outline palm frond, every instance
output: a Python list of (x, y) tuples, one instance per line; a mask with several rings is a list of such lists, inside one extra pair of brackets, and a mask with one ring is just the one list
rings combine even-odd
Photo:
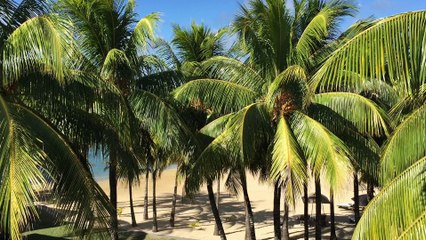
[(281, 94), (286, 93), (291, 95), (291, 99), (286, 99), (289, 101), (300, 109), (305, 107), (309, 103), (310, 97), (310, 91), (308, 87), (307, 82), (308, 77), (306, 72), (301, 66), (297, 65), (292, 65), (286, 69), (286, 70), (279, 74), (269, 86), (268, 93), (266, 97), (266, 101), (270, 107), (274, 106), (277, 96)]
[(241, 85), (250, 89), (257, 92), (261, 92), (266, 83), (264, 79), (253, 69), (248, 66), (242, 62), (231, 58), (220, 56), (210, 58), (202, 63), (202, 67), (206, 68), (209, 73), (213, 78), (218, 79), (225, 80)]
[(310, 105), (307, 110), (310, 116), (314, 119), (319, 122), (343, 141), (350, 151), (352, 158), (352, 165), (356, 170), (360, 170), (367, 178), (374, 179), (377, 183), (377, 178), (379, 166), (379, 154), (381, 150), (377, 143), (369, 135), (365, 136), (358, 132), (354, 124), (337, 113), (328, 107), (320, 104), (315, 103)]
[(320, 123), (308, 116), (300, 112), (294, 112), (290, 120), (290, 125), (298, 142), (306, 157), (315, 177), (319, 177), (323, 171), (327, 180), (331, 187), (336, 190), (338, 186), (346, 181), (351, 169), (350, 152), (344, 142), (326, 128)]
[(399, 236), (402, 239), (410, 239), (409, 236), (414, 236), (418, 239), (426, 238), (426, 233), (424, 230), (426, 209), (424, 192), (426, 175), (426, 158), (422, 158), (400, 173), (396, 178), (389, 182), (380, 192), (368, 205), (363, 214), (356, 228), (352, 239), (395, 239)]
[(183, 147), (188, 146), (191, 140), (194, 140), (191, 131), (186, 126), (176, 110), (168, 103), (159, 97), (147, 91), (139, 90), (132, 94), (129, 99), (130, 105), (131, 105), (135, 116), (150, 133), (161, 146), (166, 149), (175, 148), (179, 146)]
[(308, 24), (301, 35), (295, 47), (298, 55), (303, 59), (307, 60), (324, 42), (329, 33), (329, 28), (328, 30), (330, 20), (333, 15), (333, 11), (328, 8), (323, 8)]
[[(267, 120), (269, 117), (264, 104), (256, 103), (248, 106), (236, 113), (229, 116), (225, 129), (198, 154), (192, 164), (191, 177), (189, 177), (193, 183), (188, 185), (192, 187), (192, 189), (197, 188), (207, 179), (215, 179), (219, 173), (232, 169), (236, 169), (240, 170), (241, 168), (253, 166), (257, 160), (264, 157), (271, 133), (271, 130)], [(256, 152), (251, 150), (256, 148)]]
[(2, 97), (0, 97), (0, 112), (1, 116), (0, 127), (1, 140), (0, 159), (0, 176), (2, 183), (0, 186), (1, 199), (0, 197), (0, 215), (2, 216), (0, 222), (0, 229), (9, 233), (13, 239), (17, 239), (21, 238), (21, 230), (30, 223), (31, 220), (37, 216), (36, 209), (34, 203), (37, 199), (36, 194), (37, 187), (41, 187), (46, 181), (43, 175), (42, 166), (45, 154), (37, 142), (33, 141), (34, 137), (28, 130), (21, 126), (16, 120), (16, 116)]
[(155, 29), (160, 17), (160, 13), (152, 13), (139, 20), (139, 21), (136, 25), (131, 36), (131, 43), (135, 46), (140, 48), (141, 49), (145, 49), (149, 46), (147, 44), (155, 39)]
[[(326, 93), (322, 93), (314, 95), (314, 101), (318, 103), (326, 106), (332, 109), (346, 119), (353, 123), (361, 134), (366, 134), (379, 137), (382, 136), (389, 135), (390, 131), (389, 126), (390, 126), (390, 122), (385, 111), (372, 101), (360, 95), (347, 92), (330, 92)], [(349, 112), (348, 109), (352, 109)]]
[(27, 21), (15, 30), (8, 38), (4, 44), (3, 53), (3, 85), (9, 85), (21, 77), (36, 70), (54, 76), (58, 81), (63, 81), (64, 75), (64, 67), (62, 61), (65, 54), (65, 40), (64, 36), (68, 34), (66, 30), (61, 28), (54, 18), (49, 16), (38, 16)]
[(277, 130), (276, 131), (272, 154), (272, 164), (270, 176), (272, 181), (282, 180), (286, 194), (285, 195), (289, 204), (294, 205), (295, 203), (295, 198), (301, 194), (303, 190), (303, 186), (307, 181), (308, 178), (307, 173), (307, 163), (302, 151), (295, 138), (286, 119), (282, 116), (278, 122)]
[(83, 164), (83, 160), (75, 153), (66, 139), (45, 121), (30, 110), (14, 103), (13, 107), (20, 125), (27, 129), (31, 132), (36, 139), (40, 139), (42, 148), (49, 162), (44, 161), (43, 168), (49, 174), (49, 178), (52, 182), (52, 187), (56, 194), (58, 207), (65, 210), (68, 218), (72, 223), (72, 227), (82, 235), (90, 235), (95, 228), (108, 228), (111, 211), (108, 198), (100, 187), (96, 182)]
[(187, 83), (175, 90), (173, 94), (176, 100), (190, 106), (199, 107), (203, 109), (210, 109), (215, 112), (224, 113), (228, 113), (239, 110), (255, 101), (259, 94), (246, 87), (228, 81), (209, 79), (201, 79), (199, 80), (194, 80)]
[(117, 79), (123, 81), (123, 79), (118, 79), (127, 76), (125, 80), (128, 81), (130, 77), (132, 69), (129, 59), (127, 57), (125, 52), (118, 49), (111, 49), (108, 53), (103, 63), (100, 74), (101, 78), (106, 79), (104, 80)]
[(209, 123), (202, 128), (199, 132), (208, 136), (215, 138), (222, 133), (225, 129), (229, 120), (235, 115), (235, 113), (231, 113), (226, 115), (225, 115), (218, 118)]
[[(426, 30), (422, 27), (426, 22), (426, 11), (414, 11), (382, 19), (366, 30), (358, 34), (334, 52), (318, 71), (312, 81), (313, 86), (324, 89), (356, 88), (364, 83), (364, 79), (375, 79), (384, 80), (389, 79), (391, 83), (399, 88), (404, 92), (409, 94), (420, 86), (425, 83), (426, 71), (423, 54), (425, 47)], [(361, 75), (360, 81), (354, 83), (349, 81), (350, 77), (347, 72), (353, 72)]]
[(387, 183), (388, 182), (414, 163), (414, 162), (423, 157), (426, 156), (426, 145), (424, 144), (426, 141), (426, 134), (425, 136), (426, 128), (426, 105), (424, 105), (408, 116), (395, 130), (387, 142), (384, 148), (381, 159), (381, 175), (383, 183)]

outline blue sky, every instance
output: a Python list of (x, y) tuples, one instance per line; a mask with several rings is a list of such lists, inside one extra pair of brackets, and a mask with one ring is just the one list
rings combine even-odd
[[(171, 28), (173, 24), (178, 24), (184, 26), (190, 25), (192, 21), (199, 23), (204, 23), (214, 30), (229, 25), (232, 20), (239, 10), (239, 4), (248, 0), (136, 0), (137, 6), (137, 11), (140, 16), (146, 15), (152, 12), (160, 12), (162, 21), (159, 26), (158, 34), (165, 39), (170, 40), (172, 35)], [(378, 18), (404, 12), (416, 10), (422, 10), (426, 9), (426, 0), (359, 0), (354, 2), (358, 4), (359, 12), (356, 18), (347, 19), (342, 23), (342, 27), (345, 28), (358, 19), (365, 18), (371, 16)]]

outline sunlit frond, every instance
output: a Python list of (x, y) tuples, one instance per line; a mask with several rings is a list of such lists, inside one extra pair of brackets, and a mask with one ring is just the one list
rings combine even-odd
[(0, 228), (8, 232), (13, 239), (20, 239), (20, 233), (31, 221), (37, 215), (34, 203), (37, 199), (36, 194), (36, 188), (41, 186), (46, 183), (42, 171), (39, 170), (42, 166), (45, 155), (38, 142), (34, 141), (35, 137), (25, 128), (19, 125), (16, 120), (16, 116), (1, 96), (0, 99), (0, 135), (1, 133), (0, 142), (0, 178), (2, 182), (0, 189), (1, 196), (0, 201), (0, 215), (2, 216), (0, 222)]
[(132, 43), (136, 46), (141, 48), (142, 49), (146, 49), (148, 43), (151, 41), (155, 39), (155, 29), (160, 17), (160, 13), (152, 13), (139, 20), (139, 21), (136, 25), (133, 31), (131, 38)]
[(315, 177), (321, 176), (321, 172), (325, 172), (325, 176), (331, 187), (337, 191), (339, 184), (343, 184), (346, 181), (351, 169), (350, 158), (350, 152), (344, 142), (337, 137), (320, 123), (308, 116), (300, 112), (294, 112), (292, 117), (290, 120), (290, 124), (298, 143), (303, 151), (311, 167)]
[(389, 127), (390, 123), (385, 111), (372, 101), (360, 95), (347, 92), (330, 92), (326, 93), (322, 93), (314, 95), (314, 101), (330, 108), (354, 124), (361, 134), (368, 134), (372, 136), (382, 136), (389, 135), (390, 131)]
[(55, 190), (58, 207), (65, 210), (69, 220), (71, 221), (73, 229), (80, 232), (77, 234), (90, 235), (95, 228), (102, 228), (107, 229), (109, 226), (109, 217), (111, 213), (108, 198), (100, 187), (92, 177), (90, 173), (84, 165), (82, 159), (74, 152), (66, 139), (59, 133), (37, 115), (28, 109), (19, 105), (14, 104), (13, 106), (19, 120), (19, 124), (26, 128), (36, 139), (40, 139), (41, 146), (49, 162), (44, 161), (44, 168), (50, 173), (49, 176), (52, 181), (53, 190)]
[[(426, 29), (423, 27), (426, 23), (426, 11), (416, 11), (397, 15), (392, 17), (385, 18), (377, 22), (371, 27), (355, 36), (334, 52), (319, 70), (313, 78), (312, 84), (323, 89), (357, 88), (357, 86), (362, 85), (365, 79), (372, 79), (389, 80), (403, 92), (410, 94), (413, 89), (417, 89), (425, 83), (426, 75), (425, 59), (423, 53), (426, 46)], [(353, 82), (349, 81), (349, 72), (359, 73), (361, 77), (359, 82)]]
[(266, 83), (264, 79), (253, 69), (249, 67), (242, 62), (235, 59), (230, 58), (221, 56), (216, 56), (218, 57), (213, 57), (203, 62), (202, 65), (206, 69), (213, 78), (225, 80), (241, 85), (250, 89), (257, 92), (261, 92)]
[(305, 60), (309, 58), (324, 42), (329, 33), (329, 22), (333, 15), (333, 11), (328, 8), (324, 8), (311, 20), (304, 30), (297, 43), (295, 47), (296, 47), (297, 53)]
[(410, 236), (414, 237), (413, 239), (422, 239), (426, 237), (425, 227), (426, 223), (425, 219), (426, 209), (425, 203), (426, 199), (424, 194), (426, 174), (426, 158), (422, 158), (403, 171), (394, 179), (387, 184), (368, 205), (361, 218), (356, 228), (352, 239), (412, 239)]
[(210, 109), (216, 112), (225, 113), (236, 111), (254, 102), (259, 94), (246, 87), (228, 81), (209, 79), (201, 79), (199, 80), (194, 80), (187, 83), (175, 90), (173, 94), (176, 100), (190, 106), (199, 107), (203, 109)]
[(8, 85), (15, 81), (21, 77), (37, 70), (55, 77), (58, 81), (63, 81), (64, 77), (64, 67), (62, 61), (65, 54), (65, 48), (64, 35), (67, 34), (65, 30), (61, 28), (54, 18), (49, 16), (37, 16), (25, 22), (12, 33), (5, 42), (2, 55), (3, 63), (3, 85)]
[(307, 173), (307, 163), (303, 153), (294, 136), (285, 118), (281, 117), (278, 122), (273, 148), (272, 155), (271, 180), (273, 181), (282, 180), (286, 194), (285, 195), (289, 204), (294, 205), (295, 203), (295, 198), (302, 194), (304, 182), (305, 184), (308, 178)]
[(426, 138), (426, 104), (411, 114), (396, 128), (394, 132), (388, 140), (384, 148), (381, 159), (381, 168), (382, 180), (384, 184), (388, 182), (414, 163), (414, 162), (423, 157), (426, 156), (426, 144), (425, 146)]
[[(125, 52), (118, 49), (113, 49), (108, 52), (108, 53), (103, 63), (103, 65), (100, 74), (101, 77), (106, 80), (114, 79), (118, 79), (123, 80), (122, 77), (131, 75), (132, 67), (131, 67), (129, 59), (127, 57)], [(129, 81), (129, 78), (124, 80)]]
[(319, 122), (343, 141), (349, 150), (351, 154), (352, 165), (356, 170), (360, 170), (366, 176), (376, 179), (377, 177), (379, 165), (379, 154), (381, 150), (377, 143), (369, 135), (365, 136), (358, 132), (354, 124), (328, 107), (320, 104), (315, 103), (309, 106), (307, 110), (310, 116), (314, 119)]
[(199, 132), (201, 133), (209, 136), (215, 138), (223, 132), (228, 122), (232, 117), (235, 113), (232, 113), (225, 115), (214, 120), (202, 128)]

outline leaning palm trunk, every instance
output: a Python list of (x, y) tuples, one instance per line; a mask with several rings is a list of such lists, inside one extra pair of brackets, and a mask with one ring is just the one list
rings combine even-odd
[(129, 191), (130, 205), (131, 217), (132, 227), (136, 227), (137, 225), (135, 215), (133, 201), (133, 195), (132, 186), (133, 182), (130, 178), (129, 181)]
[(360, 218), (359, 205), (359, 189), (358, 174), (356, 171), (354, 174), (354, 183), (353, 181), (354, 187), (354, 212), (355, 224), (357, 224)]
[(322, 224), (321, 219), (322, 221), (321, 205), (322, 201), (321, 196), (321, 185), (320, 181), (319, 176), (316, 176), (315, 179), (315, 190), (316, 200), (315, 198), (316, 210), (315, 229), (315, 238), (316, 240), (320, 240), (321, 238), (322, 233), (321, 232)]
[(212, 210), (218, 230), (221, 240), (227, 240), (226, 235), (223, 228), (222, 222), (220, 218), (219, 212), (216, 205), (215, 200), (212, 184), (212, 182), (210, 179), (207, 183), (207, 187), (209, 199)]
[[(220, 214), (220, 174), (218, 177), (217, 188), (216, 199), (217, 209)], [(218, 227), (216, 224), (214, 230), (214, 234), (215, 236), (219, 235)]]
[(152, 172), (152, 182), (153, 180), (152, 192), (153, 196), (152, 194), (153, 199), (152, 199), (153, 217), (153, 226), (152, 231), (154, 232), (158, 232), (157, 212), (156, 205), (156, 178), (157, 172), (158, 171), (154, 170)]
[(117, 240), (118, 238), (118, 229), (117, 208), (117, 158), (113, 150), (111, 149), (110, 148), (109, 177), (110, 197), (110, 201), (112, 205), (111, 226), (110, 232), (112, 240)]
[[(174, 188), (173, 196), (172, 201), (172, 206), (170, 218), (170, 226), (173, 227), (175, 226), (175, 222), (176, 206), (177, 192), (178, 176), (178, 172), (176, 172)], [(178, 168), (179, 170), (179, 167)]]
[(149, 216), (148, 218), (148, 192), (149, 188), (148, 190), (149, 182), (149, 172), (147, 169), (146, 171), (145, 184), (145, 188), (144, 205), (144, 218), (142, 219), (147, 220), (148, 220)]
[(330, 222), (331, 226), (330, 231), (330, 239), (333, 240), (337, 239), (336, 234), (335, 225), (335, 221), (334, 204), (334, 193), (332, 189), (330, 189)]
[(242, 188), (244, 197), (245, 208), (246, 218), (246, 239), (249, 240), (254, 240), (256, 239), (255, 232), (254, 219), (251, 204), (248, 193), (247, 185), (246, 176), (244, 172), (241, 172), (240, 175), (242, 184)]
[(282, 227), (281, 239), (284, 240), (288, 240), (290, 239), (289, 234), (289, 228), (288, 224), (289, 218), (289, 207), (287, 202), (285, 198), (284, 199), (284, 211)]
[(309, 239), (309, 221), (308, 204), (309, 204), (308, 199), (308, 186), (306, 182), (304, 185), (304, 239), (307, 240)]
[(273, 210), (274, 230), (274, 239), (277, 240), (281, 240), (280, 218), (280, 209), (281, 189), (281, 185), (279, 181), (277, 181), (275, 182), (274, 191), (274, 197)]

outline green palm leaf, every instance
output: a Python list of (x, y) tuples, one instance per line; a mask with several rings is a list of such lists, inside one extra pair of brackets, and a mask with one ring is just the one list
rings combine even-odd
[(308, 77), (306, 72), (301, 66), (297, 65), (292, 65), (286, 69), (286, 70), (279, 74), (269, 86), (268, 93), (266, 97), (266, 101), (271, 108), (275, 104), (275, 100), (277, 96), (285, 92), (288, 94), (292, 95), (292, 99), (287, 100), (292, 102), (294, 104), (299, 108), (303, 108), (308, 105), (309, 101), (310, 91), (307, 82)]
[(13, 239), (19, 239), (21, 230), (28, 224), (34, 216), (37, 216), (34, 201), (37, 199), (36, 194), (36, 186), (40, 187), (46, 182), (40, 170), (45, 154), (37, 143), (32, 140), (33, 136), (15, 120), (16, 117), (2, 97), (0, 97), (0, 112), (1, 116), (0, 127), (1, 138), (0, 161), (0, 177), (1, 181), (0, 190), (1, 195), (0, 202), (0, 213), (1, 217), (0, 224), (0, 228), (6, 230)]
[(188, 146), (188, 143), (192, 140), (193, 136), (190, 130), (186, 126), (176, 110), (169, 103), (157, 96), (147, 91), (139, 90), (130, 96), (129, 101), (135, 116), (146, 128), (157, 142), (159, 144), (164, 148), (176, 148), (176, 146)]
[(327, 180), (333, 189), (338, 189), (339, 184), (343, 184), (346, 181), (351, 169), (350, 152), (342, 140), (341, 140), (320, 123), (308, 116), (300, 112), (294, 112), (290, 122), (293, 132), (311, 167), (314, 175), (316, 177), (320, 176), (323, 171)]
[(215, 112), (226, 113), (237, 111), (254, 102), (258, 96), (258, 94), (250, 89), (241, 85), (227, 81), (210, 79), (202, 79), (198, 80), (194, 80), (187, 83), (176, 89), (173, 94), (175, 99), (187, 105), (195, 105), (204, 109), (210, 109)]
[(62, 28), (61, 24), (51, 16), (38, 16), (27, 21), (19, 27), (9, 36), (4, 45), (2, 56), (3, 60), (3, 85), (8, 85), (36, 69), (46, 74), (50, 74), (60, 81), (64, 80), (64, 67), (62, 62), (63, 58), (66, 54), (65, 45), (65, 40), (69, 39), (67, 31)]
[(352, 239), (411, 239), (410, 235), (416, 239), (422, 239), (426, 237), (425, 226), (426, 201), (424, 193), (426, 174), (426, 158), (422, 158), (400, 173), (396, 178), (389, 182), (381, 191), (368, 205), (356, 228)]
[(389, 139), (384, 148), (381, 159), (381, 171), (383, 184), (388, 182), (414, 163), (416, 161), (426, 155), (426, 134), (425, 136), (426, 128), (426, 105), (424, 105), (411, 114), (397, 127), (392, 135)]
[(203, 62), (202, 61), (202, 66), (216, 79), (220, 79), (225, 80), (241, 85), (250, 89), (257, 92), (261, 92), (263, 88), (266, 83), (264, 79), (253, 69), (249, 67), (245, 64), (235, 59), (230, 58), (221, 56), (216, 56), (218, 57), (213, 57)]
[(302, 193), (304, 184), (306, 183), (308, 178), (307, 173), (307, 165), (303, 153), (294, 136), (287, 121), (284, 117), (281, 117), (278, 122), (277, 130), (276, 131), (272, 154), (271, 180), (274, 181), (282, 180), (284, 185), (286, 194), (285, 195), (289, 204), (295, 205), (295, 198)]
[(151, 41), (155, 39), (155, 29), (160, 17), (160, 13), (152, 13), (139, 20), (139, 21), (136, 25), (131, 36), (131, 43), (136, 47), (138, 47), (142, 49), (146, 49), (148, 47), (148, 43)]
[(229, 120), (235, 115), (235, 113), (232, 113), (225, 115), (214, 120), (199, 130), (199, 132), (208, 136), (215, 138), (222, 133), (225, 129)]
[[(426, 11), (416, 11), (397, 15), (392, 17), (385, 18), (376, 22), (373, 26), (355, 36), (335, 51), (317, 72), (312, 81), (313, 85), (325, 89), (356, 88), (364, 83), (364, 79), (377, 79), (384, 80), (388, 79), (403, 92), (411, 94), (413, 89), (417, 89), (425, 83), (426, 69), (423, 54), (425, 47), (426, 29), (423, 27), (426, 23)], [(360, 81), (355, 83), (350, 81), (350, 71), (361, 75)]]
[(360, 133), (378, 137), (382, 136), (389, 135), (389, 128), (390, 122), (385, 111), (380, 108), (376, 103), (360, 95), (347, 92), (329, 92), (327, 93), (322, 93), (314, 95), (314, 101), (330, 108), (354, 124)]
[[(45, 121), (25, 107), (15, 104), (6, 104), (2, 99), (2, 113), (6, 114), (2, 126), (2, 132), (5, 143), (1, 150), (1, 174), (4, 181), (1, 188), (2, 196), (0, 207), (2, 216), (6, 216), (1, 224), (3, 229), (7, 229), (13, 238), (19, 238), (21, 230), (36, 213), (34, 203), (37, 199), (35, 194), (36, 188), (48, 180), (57, 196), (57, 203), (59, 208), (65, 210), (66, 215), (75, 230), (79, 230), (82, 235), (90, 234), (95, 226), (107, 228), (109, 225), (110, 207), (107, 197), (93, 179), (91, 175), (65, 139)], [(8, 126), (9, 130), (4, 129)]]
[[(113, 79), (117, 79), (122, 78), (125, 76), (131, 76), (132, 67), (131, 67), (129, 59), (127, 57), (125, 52), (121, 50), (117, 49), (111, 49), (108, 53), (103, 63), (102, 69), (100, 74), (101, 78), (108, 80)], [(123, 79), (119, 80), (123, 81)]]

